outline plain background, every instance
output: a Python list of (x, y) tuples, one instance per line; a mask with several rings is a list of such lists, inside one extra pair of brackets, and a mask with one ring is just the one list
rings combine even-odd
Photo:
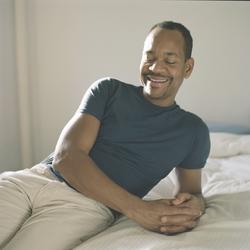
[(240, 125), (250, 127), (250, 102), (249, 98), (250, 88), (249, 78), (250, 68), (250, 3), (237, 1), (163, 1), (159, 0), (131, 1), (126, 0), (122, 1), (48, 0), (0, 0), (0, 171), (29, 167), (43, 159), (53, 150), (61, 130), (76, 110), (85, 91), (91, 83), (99, 78), (107, 76), (115, 77), (132, 84), (139, 85), (139, 66), (144, 39), (152, 25), (163, 20), (172, 20), (181, 22), (189, 28), (193, 36), (194, 42), (193, 56), (195, 60), (195, 69), (190, 79), (185, 81), (177, 97), (177, 101), (182, 107), (198, 114), (207, 122)]

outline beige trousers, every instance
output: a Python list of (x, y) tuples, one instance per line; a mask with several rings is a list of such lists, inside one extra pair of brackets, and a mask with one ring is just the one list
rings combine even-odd
[(110, 210), (102, 204), (84, 196), (68, 186), (63, 182), (58, 181), (45, 164), (39, 164), (29, 169), (13, 172), (6, 172), (0, 175), (0, 249), (7, 250), (68, 250), (73, 249), (92, 236), (105, 229), (115, 221), (114, 217)]

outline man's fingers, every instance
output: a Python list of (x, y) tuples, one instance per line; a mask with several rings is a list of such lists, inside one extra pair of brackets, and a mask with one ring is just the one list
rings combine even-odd
[(185, 215), (178, 215), (174, 216), (164, 216), (161, 218), (161, 222), (162, 226), (168, 226), (179, 225), (177, 226), (186, 225), (191, 225), (195, 224), (196, 226), (196, 223), (194, 219), (194, 217)]
[(161, 233), (170, 234), (170, 235), (173, 234), (181, 233), (186, 231), (191, 230), (196, 227), (198, 223), (194, 221), (189, 221), (185, 223), (184, 223), (181, 225), (165, 225), (160, 227), (160, 231)]
[(164, 226), (160, 227), (160, 232), (167, 235), (172, 235), (185, 232), (192, 229), (193, 228), (187, 228), (183, 226)]
[(168, 207), (168, 210), (164, 212), (166, 216), (171, 215), (171, 216), (176, 215), (188, 215), (193, 217), (197, 217), (201, 216), (201, 212), (200, 209), (191, 208), (187, 207), (177, 207), (171, 206), (173, 207)]
[(184, 232), (187, 230), (185, 227), (181, 226), (163, 226), (161, 227), (160, 228), (160, 232), (166, 234), (174, 234)]

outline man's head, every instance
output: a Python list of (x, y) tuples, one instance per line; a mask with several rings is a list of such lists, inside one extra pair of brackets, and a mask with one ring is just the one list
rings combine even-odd
[(191, 56), (192, 50), (192, 38), (189, 31), (181, 24), (167, 21), (167, 22), (158, 23), (152, 27), (145, 41), (140, 68), (141, 74), (141, 79), (144, 89), (144, 96), (153, 103), (160, 106), (168, 106), (174, 103), (176, 94), (184, 79), (189, 77), (193, 69), (194, 61)]
[(178, 31), (182, 34), (184, 41), (184, 46), (185, 58), (186, 60), (190, 58), (192, 54), (193, 42), (193, 40), (189, 30), (183, 25), (180, 23), (175, 22), (171, 21), (163, 21), (165, 22), (158, 23), (153, 26), (150, 30), (150, 32), (156, 28), (158, 27), (158, 28), (170, 30), (174, 30)]

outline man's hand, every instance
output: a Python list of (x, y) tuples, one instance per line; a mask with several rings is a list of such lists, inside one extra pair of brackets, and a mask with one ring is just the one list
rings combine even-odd
[(170, 200), (164, 199), (152, 201), (143, 201), (140, 207), (138, 207), (129, 213), (128, 217), (136, 222), (146, 229), (157, 232), (167, 234), (174, 234), (183, 232), (189, 230), (193, 228), (197, 225), (196, 219), (200, 216), (200, 210), (193, 207), (182, 206), (187, 200), (182, 198), (183, 202), (180, 206), (173, 205), (173, 201), (177, 202), (177, 200)]
[(205, 201), (202, 195), (200, 194), (196, 194), (182, 193), (178, 193), (175, 198), (172, 202), (173, 205), (180, 207), (193, 209), (198, 210), (200, 211), (200, 215), (204, 214), (205, 210)]
[[(175, 226), (176, 232), (174, 233), (178, 233), (186, 231), (192, 229), (197, 226), (198, 222), (198, 220), (203, 213), (204, 215), (205, 209), (205, 201), (202, 195), (200, 194), (194, 195), (187, 193), (179, 193), (175, 198), (175, 199), (171, 201), (171, 204), (179, 208), (188, 208), (196, 212), (199, 211), (196, 216), (190, 217), (190, 219), (189, 224), (185, 223), (181, 225), (179, 225), (176, 229), (176, 225), (172, 225), (169, 229), (169, 226), (165, 225), (161, 227), (161, 232), (171, 233), (170, 230), (171, 228), (173, 231), (173, 226)], [(161, 217), (161, 221), (167, 221), (170, 219), (166, 216)], [(184, 226), (189, 225), (189, 228)]]

